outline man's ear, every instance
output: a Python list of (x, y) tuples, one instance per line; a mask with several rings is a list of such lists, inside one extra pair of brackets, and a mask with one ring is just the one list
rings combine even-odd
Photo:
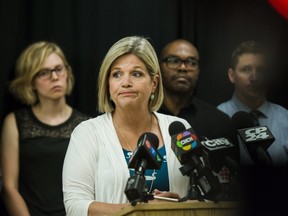
[(234, 79), (235, 73), (233, 69), (231, 68), (229, 68), (227, 73), (228, 75), (228, 77), (231, 83), (234, 83)]

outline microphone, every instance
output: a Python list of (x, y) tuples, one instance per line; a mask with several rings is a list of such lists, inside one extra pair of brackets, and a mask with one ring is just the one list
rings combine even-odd
[(128, 167), (129, 168), (137, 168), (138, 165), (142, 163), (140, 162), (144, 160), (146, 161), (145, 169), (160, 169), (162, 162), (162, 158), (160, 154), (159, 154), (157, 150), (159, 145), (159, 141), (157, 136), (155, 134), (148, 132), (146, 132), (139, 137), (137, 146), (132, 155), (129, 162)]
[(203, 148), (202, 149), (203, 154), (202, 155), (205, 165), (212, 170), (217, 173), (225, 166), (230, 170), (235, 172), (238, 170), (239, 164), (238, 162), (239, 158), (239, 152), (238, 148), (234, 145), (233, 145), (229, 139), (224, 137), (210, 140), (209, 139), (205, 137), (201, 142)]
[[(199, 157), (201, 156), (201, 144), (199, 144), (198, 138), (192, 128), (186, 129), (184, 125), (180, 121), (175, 121), (170, 124), (169, 129), (169, 133), (171, 137), (172, 142), (171, 147), (182, 166), (180, 169), (181, 173), (190, 177), (190, 185), (188, 189), (187, 196), (180, 200), (195, 199), (201, 199), (202, 196), (206, 199), (217, 200), (222, 192), (221, 186), (218, 177), (213, 175), (213, 173), (206, 167), (203, 164)], [(201, 191), (197, 188), (200, 187)]]
[(234, 126), (240, 138), (247, 148), (250, 155), (252, 159), (255, 164), (262, 164), (271, 165), (272, 163), (271, 159), (267, 153), (266, 151), (275, 140), (274, 136), (272, 134), (268, 128), (267, 126), (255, 126), (252, 118), (249, 114), (249, 113), (243, 111), (239, 111), (233, 115), (231, 119)]
[(128, 164), (128, 168), (135, 168), (135, 175), (130, 177), (127, 182), (125, 190), (125, 194), (132, 205), (134, 205), (138, 202), (148, 202), (149, 199), (153, 199), (153, 195), (148, 194), (145, 189), (145, 176), (144, 176), (146, 169), (160, 169), (163, 160), (161, 155), (157, 151), (158, 145), (159, 147), (159, 142), (158, 138), (154, 133), (146, 132), (139, 137), (136, 148), (133, 153)]
[(186, 130), (185, 126), (180, 122), (179, 121), (175, 121), (170, 124), (169, 129), (169, 133), (171, 137), (172, 141), (172, 143), (171, 147), (177, 158), (182, 165), (189, 161), (191, 157), (195, 154), (199, 156), (201, 151), (200, 147), (201, 147), (198, 141), (198, 138), (192, 128), (190, 128)]

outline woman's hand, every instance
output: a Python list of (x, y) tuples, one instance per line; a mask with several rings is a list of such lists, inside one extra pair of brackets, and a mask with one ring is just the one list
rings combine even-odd
[(160, 191), (157, 189), (154, 190), (154, 195), (157, 196), (162, 197), (166, 197), (171, 198), (180, 199), (180, 198), (179, 194), (173, 192), (161, 191)]
[(160, 191), (156, 189), (155, 189), (153, 193), (154, 197), (154, 199), (149, 201), (149, 203), (162, 203), (163, 201), (165, 202), (170, 201), (175, 202), (179, 202), (180, 197), (179, 196), (177, 193), (164, 191)]

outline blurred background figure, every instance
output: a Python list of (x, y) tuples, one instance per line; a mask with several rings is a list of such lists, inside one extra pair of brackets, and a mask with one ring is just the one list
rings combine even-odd
[[(159, 112), (180, 117), (186, 119), (195, 131), (200, 140), (205, 138), (212, 139), (222, 138), (224, 137), (228, 139), (238, 148), (236, 140), (236, 136), (231, 123), (230, 117), (212, 105), (196, 97), (195, 94), (200, 71), (200, 57), (198, 51), (194, 45), (188, 41), (183, 39), (178, 39), (168, 43), (161, 51), (159, 59), (161, 71), (163, 78), (164, 96), (164, 100)], [(223, 167), (218, 176), (225, 190), (228, 190), (228, 182), (230, 181), (231, 175), (227, 167)], [(239, 157), (237, 154), (235, 160), (239, 161)]]
[(162, 50), (159, 58), (161, 71), (163, 79), (164, 95), (165, 95), (163, 104), (159, 110), (159, 112), (180, 117), (186, 119), (196, 132), (199, 137), (217, 138), (222, 137), (229, 136), (234, 133), (231, 129), (231, 122), (229, 116), (220, 111), (215, 107), (204, 101), (196, 97), (195, 94), (200, 71), (200, 59), (199, 54), (195, 46), (188, 41), (183, 39), (177, 39), (167, 44)]
[(11, 92), (22, 102), (27, 105), (8, 114), (4, 121), (1, 140), (1, 165), (3, 177), (3, 198), (9, 215), (52, 215), (66, 215), (63, 201), (62, 184), (62, 168), (64, 158), (69, 141), (71, 132), (82, 121), (89, 118), (70, 106), (66, 102), (66, 96), (71, 93), (74, 83), (74, 79), (71, 68), (63, 52), (57, 44), (45, 41), (41, 41), (32, 44), (25, 49), (18, 59), (16, 66), (16, 77), (12, 82), (10, 86)]
[[(228, 76), (230, 81), (234, 86), (234, 93), (231, 99), (219, 105), (218, 108), (222, 111), (226, 113), (231, 117), (236, 113), (240, 111), (244, 111), (251, 114), (251, 116), (256, 121), (254, 125), (267, 126), (275, 138), (275, 140), (267, 151), (274, 165), (279, 166), (287, 165), (288, 159), (287, 148), (288, 150), (288, 110), (277, 104), (267, 101), (266, 95), (269, 89), (269, 82), (272, 78), (272, 73), (267, 53), (262, 45), (256, 41), (244, 41), (233, 52), (231, 60), (231, 66), (228, 70)], [(245, 164), (249, 164), (253, 163), (248, 151), (241, 141), (240, 143), (240, 149), (241, 161)], [(256, 117), (254, 113), (258, 114)]]

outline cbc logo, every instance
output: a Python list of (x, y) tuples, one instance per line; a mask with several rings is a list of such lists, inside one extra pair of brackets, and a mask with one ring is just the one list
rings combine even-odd
[(186, 131), (182, 133), (177, 135), (176, 140), (176, 145), (181, 148), (185, 151), (187, 151), (191, 149), (196, 147), (197, 145), (197, 136), (188, 131)]

